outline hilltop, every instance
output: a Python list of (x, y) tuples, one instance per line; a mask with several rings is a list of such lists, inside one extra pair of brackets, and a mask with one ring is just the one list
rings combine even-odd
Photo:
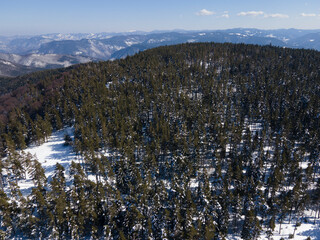
[[(0, 196), (1, 207), (0, 230), (5, 237), (44, 238), (177, 239), (257, 239), (275, 236), (280, 238), (282, 229), (290, 229), (284, 234), (292, 234), (307, 232), (298, 227), (307, 222), (309, 227), (318, 221), (320, 192), (319, 175), (320, 77), (320, 53), (314, 50), (290, 49), (280, 47), (224, 43), (188, 43), (179, 45), (158, 47), (118, 60), (78, 65), (68, 69), (42, 72), (15, 79), (15, 85), (0, 97), (1, 169), (2, 178)], [(47, 141), (58, 154), (49, 156), (57, 163), (53, 169), (51, 165), (23, 151), (35, 153), (27, 146), (43, 146)], [(73, 150), (74, 162), (60, 154), (62, 129), (68, 129), (63, 140), (67, 151)], [(30, 191), (21, 192), (18, 186), (21, 181), (32, 181)], [(314, 238), (319, 234), (315, 226), (307, 235)], [(53, 136), (60, 136), (60, 145), (51, 144)], [(24, 78), (30, 80), (25, 86)]]

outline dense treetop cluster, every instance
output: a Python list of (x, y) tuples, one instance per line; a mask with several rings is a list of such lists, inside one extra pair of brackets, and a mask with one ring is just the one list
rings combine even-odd
[[(320, 53), (312, 50), (297, 50), (265, 46), (234, 44), (197, 43), (155, 48), (121, 60), (85, 64), (61, 71), (42, 73), (27, 84), (0, 96), (0, 154), (5, 157), (0, 166), (0, 178), (6, 178), (10, 191), (7, 195), (0, 190), (0, 233), (7, 237), (20, 236), (31, 238), (53, 238), (168, 239), (223, 239), (229, 234), (236, 234), (245, 239), (256, 239), (264, 230), (271, 236), (276, 222), (281, 223), (285, 220), (300, 222), (307, 208), (319, 212), (320, 187), (319, 183), (320, 125)], [(57, 165), (54, 177), (48, 182), (39, 163), (30, 156), (18, 154), (32, 142), (42, 144), (53, 131), (71, 125), (74, 129), (74, 139), (68, 142), (81, 157), (80, 163), (73, 163), (68, 177), (61, 165)], [(35, 186), (30, 196), (21, 196), (16, 180), (24, 177), (26, 170), (34, 177)], [(107, 158), (101, 154), (106, 151), (112, 153)], [(11, 178), (4, 176), (1, 172), (10, 173)], [(88, 175), (95, 176), (95, 181), (89, 180)], [(0, 182), (0, 188), (4, 188), (5, 183)]]

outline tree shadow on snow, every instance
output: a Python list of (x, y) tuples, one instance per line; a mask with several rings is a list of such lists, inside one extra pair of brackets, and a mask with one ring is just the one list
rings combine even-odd
[(75, 155), (71, 147), (70, 146), (66, 146), (63, 144), (58, 144), (50, 146), (51, 148), (51, 152), (52, 152), (49, 156), (47, 161), (50, 161), (50, 159), (59, 160), (59, 163), (61, 160), (61, 162), (73, 160), (71, 159), (75, 157)]

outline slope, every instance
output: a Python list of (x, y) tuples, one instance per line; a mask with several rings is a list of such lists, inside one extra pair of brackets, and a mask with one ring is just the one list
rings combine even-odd
[(63, 55), (53, 54), (34, 54), (22, 55), (12, 54), (0, 53), (0, 75), (4, 76), (13, 77), (23, 75), (29, 73), (38, 71), (46, 69), (51, 69), (64, 67), (68, 67), (75, 64), (84, 63), (89, 62), (94, 60), (93, 58), (80, 56)]
[(10, 77), (14, 77), (19, 75), (23, 75), (29, 73), (34, 72), (39, 70), (39, 68), (31, 67), (26, 66), (11, 62), (4, 59), (1, 59), (1, 56), (0, 58), (0, 76), (4, 77), (5, 76)]
[[(278, 238), (277, 230), (289, 228), (281, 234), (292, 234), (292, 225), (301, 225), (308, 220), (309, 228), (314, 220), (318, 221), (320, 191), (319, 168), (320, 117), (319, 97), (320, 93), (319, 70), (320, 54), (316, 51), (241, 44), (190, 43), (151, 49), (121, 60), (84, 64), (53, 75), (43, 75), (41, 80), (31, 83), (3, 96), (1, 103), (2, 113), (6, 120), (0, 123), (1, 139), (0, 151), (3, 157), (0, 173), (5, 174), (7, 195), (0, 193), (2, 203), (8, 207), (0, 209), (3, 219), (1, 229), (7, 237), (43, 238), (96, 238), (213, 239), (258, 239), (266, 236)], [(73, 138), (69, 141), (75, 153), (82, 156), (82, 164), (71, 164), (70, 169), (56, 164), (49, 182), (35, 160), (17, 156), (17, 151), (31, 144), (42, 145), (56, 132), (66, 127), (74, 128)], [(30, 195), (21, 196), (15, 185), (26, 176), (26, 171), (43, 173), (32, 177), (36, 187), (32, 188)], [(315, 227), (305, 234), (315, 238), (318, 233)], [(298, 227), (296, 234), (303, 232), (304, 227)], [(14, 215), (9, 210), (19, 213)]]

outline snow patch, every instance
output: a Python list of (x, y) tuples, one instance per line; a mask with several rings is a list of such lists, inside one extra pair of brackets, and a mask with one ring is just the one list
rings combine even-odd
[(270, 35), (266, 35), (266, 37), (272, 38), (276, 38), (277, 37), (272, 34), (268, 34)]
[[(72, 161), (77, 161), (78, 157), (73, 150), (71, 146), (64, 146), (64, 136), (67, 134), (73, 138), (74, 134), (73, 128), (66, 128), (66, 129), (55, 132), (49, 137), (48, 141), (43, 144), (39, 146), (34, 145), (28, 148), (23, 152), (29, 153), (35, 156), (44, 169), (46, 177), (49, 178), (54, 174), (55, 166), (58, 162), (60, 164), (68, 171), (69, 168)], [(21, 189), (24, 187), (28, 187), (23, 184), (19, 182), (19, 185)]]
[[(296, 219), (290, 223), (287, 221), (281, 224), (281, 232), (280, 229), (280, 224), (276, 224), (275, 229), (273, 233), (272, 239), (275, 240), (280, 240), (281, 238), (286, 239), (290, 239), (290, 235), (295, 237), (291, 239), (298, 240), (305, 240), (309, 237), (314, 240), (319, 239), (320, 239), (320, 231), (319, 226), (320, 220), (316, 219), (314, 222), (315, 212), (309, 211), (304, 212), (307, 217), (305, 217), (300, 219)], [(262, 233), (260, 237), (257, 239), (262, 240), (266, 240), (268, 239), (266, 234)], [(297, 221), (300, 224), (296, 225)]]
[(2, 61), (0, 62), (6, 65), (13, 66), (15, 65), (10, 62), (6, 61)]

